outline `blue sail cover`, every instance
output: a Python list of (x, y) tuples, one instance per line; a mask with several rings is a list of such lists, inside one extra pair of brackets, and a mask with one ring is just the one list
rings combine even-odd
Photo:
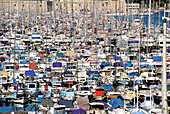
[(115, 67), (124, 67), (123, 63), (121, 62), (117, 62), (112, 65)]
[(53, 62), (53, 67), (62, 67), (62, 63), (60, 62), (55, 62), (54, 64)]
[(25, 71), (25, 75), (27, 78), (27, 76), (31, 77), (35, 77), (36, 75), (34, 71), (32, 70), (27, 70), (29, 71)]
[(61, 56), (61, 58), (69, 58), (69, 56)]
[(119, 98), (111, 98), (111, 100), (109, 102), (110, 106), (111, 105), (113, 106), (109, 109), (112, 110), (118, 107), (119, 105), (123, 107), (124, 105), (121, 99)]
[(114, 60), (117, 61), (119, 61), (117, 60), (123, 61), (121, 57), (117, 56), (114, 56)]
[(32, 39), (42, 39), (39, 37), (32, 37)]
[(101, 63), (101, 66), (100, 64), (101, 69), (105, 69), (103, 68), (107, 66), (112, 66), (112, 63)]
[(113, 85), (109, 84), (104, 84), (103, 83), (102, 88), (104, 88), (104, 90), (109, 90), (110, 91), (114, 88)]
[(170, 75), (167, 75), (167, 79), (170, 79)]
[(9, 107), (0, 107), (0, 112), (8, 112), (19, 111), (24, 110), (20, 107), (15, 108), (11, 106), (7, 106)]
[(132, 63), (128, 62), (129, 63), (124, 63), (124, 67), (127, 68), (128, 67), (132, 67), (134, 65)]
[(131, 78), (132, 77), (136, 76), (136, 72), (132, 72), (128, 74)]
[(47, 73), (48, 72), (51, 72), (51, 68), (46, 68)]
[(78, 110), (73, 110), (73, 112), (69, 114), (86, 114), (85, 110), (81, 109), (76, 109)]
[(153, 62), (162, 62), (162, 57), (160, 56), (157, 56), (153, 57)]
[(135, 43), (139, 43), (139, 41), (129, 41), (128, 43), (130, 44)]
[(73, 63), (67, 63), (67, 66), (73, 66)]

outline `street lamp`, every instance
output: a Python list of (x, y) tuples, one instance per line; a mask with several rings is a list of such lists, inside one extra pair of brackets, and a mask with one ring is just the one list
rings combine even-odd
[(163, 21), (163, 29), (164, 33), (163, 34), (163, 70), (162, 85), (162, 110), (163, 114), (167, 114), (168, 113), (167, 100), (167, 81), (166, 66), (166, 25), (167, 21), (170, 21), (170, 18), (163, 17), (162, 19)]

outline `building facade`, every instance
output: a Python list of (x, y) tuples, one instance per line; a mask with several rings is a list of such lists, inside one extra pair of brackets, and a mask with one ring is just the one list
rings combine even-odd
[[(102, 11), (108, 11), (114, 13), (118, 12), (125, 13), (126, 11), (126, 4), (125, 0), (58, 0), (60, 1), (56, 0), (0, 0), (0, 10), (4, 12), (6, 11), (11, 12), (21, 12), (23, 8), (23, 10), (24, 12), (28, 12), (35, 13), (39, 14), (44, 13), (51, 11), (54, 11), (55, 8), (56, 13), (60, 11), (61, 12), (65, 12), (77, 11), (84, 10), (93, 11), (93, 10), (101, 12)], [(23, 3), (23, 7), (22, 6)]]

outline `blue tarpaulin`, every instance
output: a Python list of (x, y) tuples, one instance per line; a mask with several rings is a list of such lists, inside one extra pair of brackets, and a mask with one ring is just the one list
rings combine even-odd
[(103, 83), (102, 88), (104, 88), (104, 90), (110, 90), (110, 91), (114, 88), (113, 85), (109, 84), (104, 84)]
[(156, 56), (154, 57), (153, 58), (153, 62), (161, 62), (162, 61), (162, 57), (160, 56)]
[(135, 76), (136, 76), (136, 72), (132, 72), (128, 74), (128, 75), (132, 77)]
[(86, 114), (86, 112), (82, 109), (76, 109), (78, 110), (73, 110), (73, 112), (69, 114)]
[(111, 98), (109, 102), (110, 106), (111, 105), (113, 106), (109, 109), (112, 110), (118, 107), (118, 106), (122, 106), (123, 108), (124, 105), (121, 99), (119, 98)]
[(7, 107), (0, 107), (0, 112), (10, 112), (17, 111), (21, 111), (23, 109), (21, 107), (15, 108), (11, 106)]
[(67, 63), (67, 66), (73, 66), (73, 63)]
[(110, 28), (108, 28), (108, 32), (111, 32), (113, 30)]
[(121, 57), (117, 56), (114, 56), (114, 60), (117, 61), (119, 61), (117, 60), (123, 61)]
[(32, 37), (32, 39), (42, 39), (39, 37)]
[(25, 107), (25, 111), (35, 111), (35, 105), (27, 105), (29, 106)]
[(87, 50), (91, 50), (89, 48), (85, 48)]
[(101, 70), (102, 69), (107, 66), (112, 66), (112, 63), (101, 63), (100, 68), (101, 66)]
[(73, 102), (70, 100), (59, 100), (59, 105), (65, 105), (67, 109), (68, 108), (74, 108)]
[(31, 77), (35, 77), (36, 75), (34, 71), (32, 70), (27, 70), (29, 71), (25, 71), (25, 75), (27, 78), (27, 76)]
[(68, 58), (70, 56), (61, 56), (61, 58)]
[(134, 66), (133, 65), (132, 63), (128, 62), (129, 63), (125, 63), (124, 66), (125, 68), (130, 67)]
[(62, 63), (60, 62), (55, 62), (54, 64), (53, 62), (53, 67), (62, 67)]
[(46, 68), (47, 73), (48, 72), (51, 72), (51, 68)]
[(142, 59), (141, 62), (147, 62), (147, 60)]
[(129, 41), (128, 43), (130, 44), (131, 43), (139, 43), (139, 41)]

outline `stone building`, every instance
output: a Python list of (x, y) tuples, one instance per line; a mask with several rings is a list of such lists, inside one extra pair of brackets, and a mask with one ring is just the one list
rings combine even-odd
[[(54, 11), (55, 8), (56, 13), (60, 11), (61, 12), (71, 12), (73, 6), (73, 11), (84, 10), (92, 11), (93, 9), (99, 11), (99, 12), (104, 11), (108, 11), (112, 13), (125, 13), (126, 11), (126, 4), (125, 0), (58, 0), (60, 1), (56, 0), (0, 0), (0, 10), (4, 12), (6, 11), (15, 13), (17, 12), (21, 12), (23, 8), (23, 11), (26, 12), (35, 13), (39, 15), (39, 14), (44, 13), (51, 11)], [(22, 6), (23, 3), (23, 7)]]

